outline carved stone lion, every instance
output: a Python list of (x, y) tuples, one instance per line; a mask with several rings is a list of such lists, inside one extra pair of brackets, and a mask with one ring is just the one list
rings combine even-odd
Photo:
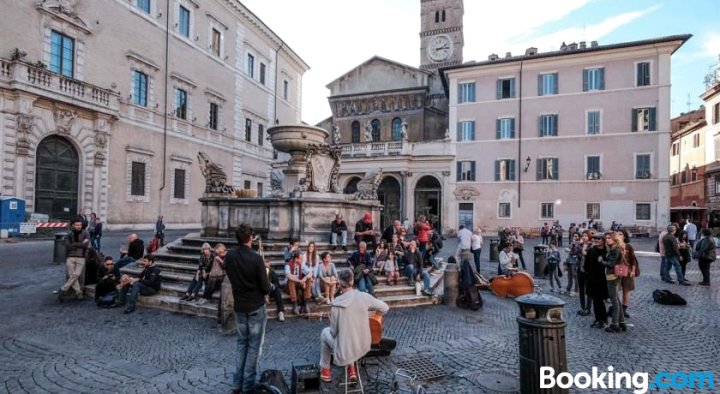
[(206, 182), (206, 186), (205, 193), (232, 193), (234, 190), (232, 186), (226, 185), (227, 179), (227, 175), (218, 165), (211, 161), (207, 155), (203, 152), (198, 152), (198, 159), (202, 174), (205, 178)]
[(373, 170), (367, 172), (364, 178), (360, 180), (357, 184), (357, 190), (354, 195), (354, 199), (359, 200), (377, 200), (378, 198), (377, 192), (381, 179), (382, 169), (378, 167)]

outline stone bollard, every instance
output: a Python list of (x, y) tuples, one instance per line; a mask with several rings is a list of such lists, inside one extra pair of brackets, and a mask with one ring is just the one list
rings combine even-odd
[(444, 280), (444, 305), (455, 305), (459, 295), (459, 272), (458, 265), (454, 263), (448, 263), (445, 269), (443, 280)]
[(537, 292), (515, 298), (520, 308), (520, 316), (516, 317), (519, 327), (519, 357), (520, 385), (522, 394), (539, 393), (567, 393), (568, 390), (557, 387), (550, 389), (540, 389), (540, 367), (552, 367), (555, 371), (555, 376), (563, 372), (567, 372), (567, 362), (565, 340), (565, 322), (563, 316), (564, 300)]
[(235, 329), (235, 315), (233, 307), (234, 305), (233, 301), (232, 286), (228, 278), (226, 277), (221, 286), (221, 297), (219, 305), (218, 316), (220, 330), (225, 333), (232, 333)]

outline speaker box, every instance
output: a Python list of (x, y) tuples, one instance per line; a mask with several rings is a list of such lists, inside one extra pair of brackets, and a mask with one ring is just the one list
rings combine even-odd
[(320, 380), (319, 376), (320, 372), (318, 365), (312, 364), (305, 365), (293, 365), (292, 369), (291, 384), (291, 393), (320, 393)]

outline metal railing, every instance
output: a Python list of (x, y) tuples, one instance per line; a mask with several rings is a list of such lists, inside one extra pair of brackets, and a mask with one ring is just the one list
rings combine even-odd
[(392, 141), (390, 142), (378, 142), (358, 143), (343, 145), (341, 148), (343, 156), (353, 157), (362, 156), (382, 156), (397, 155), (401, 154), (403, 145), (402, 141)]

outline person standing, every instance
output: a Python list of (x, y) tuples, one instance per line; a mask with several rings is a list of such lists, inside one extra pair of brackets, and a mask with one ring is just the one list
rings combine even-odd
[(66, 262), (66, 267), (68, 278), (66, 282), (60, 288), (58, 292), (58, 299), (62, 302), (66, 293), (71, 287), (74, 291), (77, 299), (83, 299), (83, 289), (81, 283), (84, 279), (84, 271), (86, 254), (90, 243), (89, 234), (83, 228), (83, 221), (77, 218), (72, 222), (72, 230), (66, 239), (65, 244), (67, 253)]
[(627, 330), (624, 318), (624, 312), (621, 308), (620, 291), (620, 278), (614, 273), (614, 267), (621, 264), (625, 264), (625, 247), (622, 236), (619, 232), (610, 232), (605, 235), (607, 250), (606, 260), (602, 263), (605, 267), (605, 271), (608, 293), (611, 303), (611, 309), (612, 313), (611, 318), (612, 324), (605, 329), (608, 332), (614, 333)]
[(607, 327), (607, 310), (605, 304), (605, 299), (609, 298), (608, 291), (607, 280), (605, 274), (605, 267), (603, 263), (606, 257), (605, 239), (603, 233), (595, 233), (592, 238), (593, 246), (587, 251), (585, 259), (584, 267), (586, 282), (586, 289), (587, 293), (592, 299), (593, 309), (595, 320), (590, 327), (603, 329)]
[(103, 227), (102, 223), (94, 211), (91, 215), (91, 219), (88, 225), (88, 230), (90, 237), (90, 243), (93, 248), (98, 251), (102, 250), (101, 249), (101, 240)]
[(482, 231), (480, 227), (476, 227), (472, 235), (471, 242), (471, 251), (473, 254), (474, 264), (478, 273), (482, 272), (480, 270), (481, 265), (480, 262), (482, 248), (483, 244)]
[(511, 242), (513, 246), (513, 251), (518, 257), (523, 270), (527, 270), (523, 255), (524, 247), (524, 239), (519, 229), (516, 228), (513, 233), (513, 234), (510, 238)]
[(555, 283), (557, 283), (558, 288), (558, 292), (564, 293), (560, 280), (558, 276), (559, 265), (561, 261), (561, 255), (557, 247), (557, 244), (551, 241), (550, 247), (546, 254), (547, 267), (549, 275), (549, 279), (551, 288), (550, 291), (555, 293)]
[(664, 281), (668, 283), (676, 283), (671, 278), (669, 269), (674, 268), (676, 273), (677, 282), (683, 285), (689, 286), (691, 284), (684, 278), (679, 260), (680, 254), (678, 241), (675, 235), (677, 230), (676, 226), (672, 225), (668, 227), (668, 233), (662, 240), (664, 246), (665, 256), (665, 270), (664, 274), (665, 278)]
[(630, 243), (630, 237), (627, 231), (623, 227), (620, 231), (622, 234), (625, 245), (625, 261), (628, 266), (628, 276), (620, 279), (620, 281), (622, 288), (622, 298), (623, 314), (625, 318), (631, 318), (627, 310), (629, 306), (630, 298), (630, 294), (635, 288), (635, 278), (640, 275), (639, 263), (635, 254), (634, 248)]
[(165, 228), (166, 228), (163, 220), (163, 216), (158, 216), (155, 227), (155, 235), (160, 241), (160, 245), (161, 247), (165, 245), (164, 239), (165, 233), (164, 235)]
[(432, 228), (426, 219), (425, 215), (420, 215), (414, 227), (420, 253), (423, 255), (427, 249), (428, 243), (430, 240), (429, 233)]
[(457, 258), (460, 265), (466, 260), (470, 261), (474, 261), (474, 257), (471, 251), (472, 247), (472, 239), (473, 235), (471, 231), (464, 226), (466, 225), (460, 225), (458, 233), (458, 241)]
[(690, 245), (690, 249), (693, 249), (696, 241), (697, 237), (698, 230), (696, 225), (694, 224), (690, 218), (688, 218), (687, 220), (686, 218), (686, 223), (684, 226), (683, 230), (687, 233), (687, 237)]
[(703, 277), (702, 281), (697, 284), (701, 286), (710, 286), (710, 264), (716, 260), (716, 245), (710, 229), (706, 228), (702, 230), (702, 237), (698, 244), (696, 249), (698, 254), (698, 265)]
[(237, 334), (237, 348), (236, 371), (234, 377), (234, 393), (250, 392), (254, 389), (259, 361), (264, 340), (267, 317), (265, 296), (271, 292), (271, 287), (264, 262), (262, 257), (252, 249), (252, 241), (254, 233), (252, 227), (246, 224), (241, 224), (236, 231), (236, 236), (239, 246), (228, 252), (225, 261), (226, 272), (232, 288)]

